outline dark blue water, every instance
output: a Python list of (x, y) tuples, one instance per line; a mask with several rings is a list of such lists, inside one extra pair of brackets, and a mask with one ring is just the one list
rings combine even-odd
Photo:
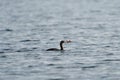
[[(0, 0), (0, 80), (120, 80), (120, 0)], [(72, 43), (64, 44), (65, 50), (64, 52), (58, 51), (52, 52), (48, 52), (44, 50), (53, 47), (59, 48), (59, 40), (72, 40)]]

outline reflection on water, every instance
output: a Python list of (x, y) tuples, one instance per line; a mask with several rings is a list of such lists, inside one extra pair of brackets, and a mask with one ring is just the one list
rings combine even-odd
[[(120, 51), (120, 37), (119, 33), (120, 31), (120, 17), (119, 12), (120, 4), (119, 6), (120, 1), (104, 0), (49, 0), (51, 1), (45, 0), (36, 0), (32, 1), (26, 0), (13, 0), (9, 1), (5, 0), (4, 1), (0, 0), (0, 58), (0, 80), (40, 80), (119, 80), (120, 78), (120, 63), (119, 55)], [(69, 44), (64, 44), (65, 51), (61, 52), (62, 51), (58, 51), (52, 52), (54, 51), (47, 52), (46, 49), (54, 47), (59, 49), (59, 40), (67, 40), (69, 39), (73, 42)]]

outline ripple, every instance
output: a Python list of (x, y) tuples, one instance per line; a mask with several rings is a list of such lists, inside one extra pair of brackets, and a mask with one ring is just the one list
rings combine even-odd
[(28, 68), (30, 68), (35, 67), (33, 65), (29, 65)]
[(47, 66), (54, 66), (56, 64), (49, 63), (51, 64), (47, 64)]
[(0, 51), (0, 53), (7, 53), (14, 52), (14, 50), (9, 48), (5, 48), (7, 49), (2, 49), (2, 51)]
[(34, 48), (22, 48), (18, 50), (15, 51), (17, 52), (25, 52), (32, 51), (38, 48), (36, 47), (32, 47)]
[(13, 49), (2, 49), (5, 51), (11, 51)]
[(109, 55), (115, 55), (113, 53), (109, 53), (105, 55), (111, 56)]
[(27, 42), (34, 41), (38, 41), (40, 40), (35, 40), (25, 39), (27, 40), (22, 40), (19, 42)]
[(52, 60), (55, 61), (59, 61), (62, 60), (58, 57), (53, 57)]
[(64, 69), (66, 67), (60, 66), (55, 67), (58, 69)]
[(37, 49), (37, 47), (33, 47), (32, 49)]
[(120, 59), (104, 59), (106, 60), (102, 60), (105, 61), (120, 61)]
[(74, 64), (78, 64), (83, 65), (85, 63), (77, 62)]
[(92, 10), (89, 12), (96, 13), (100, 13), (102, 11), (98, 10)]
[(22, 40), (19, 42), (28, 42), (32, 40), (30, 40)]
[(16, 51), (17, 52), (24, 52), (33, 51), (31, 49), (23, 48)]
[(4, 31), (11, 32), (14, 30), (10, 29), (3, 29), (5, 30), (0, 30), (0, 31)]
[(108, 45), (106, 46), (104, 47), (112, 47)]
[(6, 53), (4, 51), (0, 51), (0, 53)]
[(6, 55), (2, 55), (1, 57), (0, 55), (0, 58), (7, 58), (7, 56)]
[(62, 78), (54, 78), (52, 79), (47, 79), (50, 80), (66, 80)]
[(12, 45), (9, 43), (0, 43), (0, 45)]
[(96, 68), (98, 66), (85, 66), (81, 68), (83, 69), (87, 69), (92, 68)]
[(14, 31), (11, 29), (5, 29), (5, 31)]

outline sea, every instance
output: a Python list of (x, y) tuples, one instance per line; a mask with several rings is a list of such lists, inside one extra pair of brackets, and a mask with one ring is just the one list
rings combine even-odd
[[(120, 80), (120, 0), (0, 0), (0, 80)], [(64, 51), (46, 51), (46, 49), (51, 48), (60, 48), (58, 43), (62, 40), (71, 40), (71, 43), (63, 43)]]

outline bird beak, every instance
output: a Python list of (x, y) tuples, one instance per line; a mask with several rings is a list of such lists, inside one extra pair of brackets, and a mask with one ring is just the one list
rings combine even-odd
[(66, 44), (67, 43), (73, 42), (70, 40), (66, 40)]

